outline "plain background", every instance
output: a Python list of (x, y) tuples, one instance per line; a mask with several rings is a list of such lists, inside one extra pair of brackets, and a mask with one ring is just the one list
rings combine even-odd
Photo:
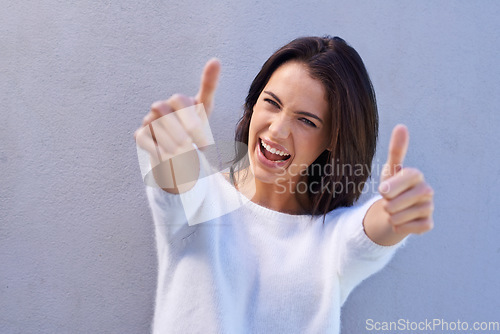
[(251, 81), (271, 52), (297, 36), (335, 34), (347, 40), (362, 56), (373, 81), (379, 102), (380, 132), (377, 161), (384, 162), (391, 129), (397, 122), (407, 124), (412, 138), (406, 164), (419, 167), (435, 190), (435, 230), (424, 236), (413, 236), (384, 270), (357, 287), (343, 308), (342, 333), (367, 333), (366, 320), (383, 321), (441, 319), (448, 321), (500, 321), (500, 269), (499, 182), (500, 176), (498, 146), (500, 68), (498, 64), (500, 1), (461, 1), (225, 1), (214, 3), (195, 1), (74, 1), (3, 1), (0, 18), (0, 333), (148, 333), (152, 316), (156, 278), (156, 260), (152, 221), (146, 200), (132, 135), (152, 102), (178, 92), (195, 95), (204, 62), (215, 55), (222, 61), (222, 73), (211, 124), (217, 141), (231, 140)]

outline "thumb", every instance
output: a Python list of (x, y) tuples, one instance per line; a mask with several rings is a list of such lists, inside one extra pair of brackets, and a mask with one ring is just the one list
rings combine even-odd
[(203, 103), (208, 116), (212, 110), (215, 91), (217, 86), (221, 67), (218, 59), (212, 57), (205, 65), (201, 78), (200, 88), (195, 98), (196, 103)]
[(383, 168), (381, 177), (381, 181), (385, 180), (397, 173), (401, 169), (408, 149), (409, 143), (409, 133), (407, 128), (405, 125), (399, 124), (394, 127), (390, 140), (388, 156), (387, 161)]

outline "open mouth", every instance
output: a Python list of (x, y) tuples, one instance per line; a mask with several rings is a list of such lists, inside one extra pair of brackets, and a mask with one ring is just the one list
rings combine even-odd
[(263, 141), (263, 140), (259, 138), (260, 145), (260, 149), (263, 155), (267, 160), (278, 163), (283, 162), (284, 162), (290, 158), (291, 156), (290, 154), (286, 153), (276, 149), (276, 148), (272, 147), (264, 142)]

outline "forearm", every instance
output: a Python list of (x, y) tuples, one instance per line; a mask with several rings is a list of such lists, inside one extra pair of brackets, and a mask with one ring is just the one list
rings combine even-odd
[(370, 239), (377, 244), (385, 246), (389, 246), (397, 244), (406, 237), (409, 233), (400, 233), (395, 230), (389, 220), (390, 216), (388, 212), (384, 209), (385, 201), (386, 200), (380, 199), (371, 206), (367, 212), (363, 221), (363, 224), (365, 232)]

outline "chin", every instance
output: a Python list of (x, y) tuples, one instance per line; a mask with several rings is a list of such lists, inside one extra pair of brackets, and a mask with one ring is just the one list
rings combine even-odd
[(258, 180), (263, 183), (272, 184), (276, 184), (284, 182), (286, 180), (284, 176), (277, 175), (276, 173), (272, 173), (268, 171), (262, 170), (261, 168), (257, 167), (258, 168), (253, 168), (254, 176), (256, 180)]

